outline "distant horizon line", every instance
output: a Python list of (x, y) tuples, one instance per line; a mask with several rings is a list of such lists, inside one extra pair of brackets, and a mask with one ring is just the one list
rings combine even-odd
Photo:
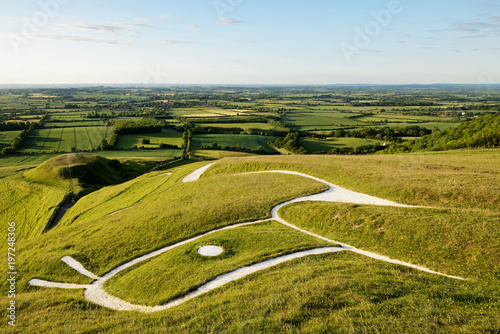
[(337, 87), (405, 87), (412, 86), (419, 87), (442, 86), (466, 86), (483, 87), (500, 86), (500, 82), (496, 83), (433, 83), (427, 84), (417, 83), (405, 84), (401, 83), (397, 84), (358, 83), (316, 84), (211, 84), (193, 83), (159, 84), (127, 83), (57, 83), (51, 84), (47, 83), (41, 84), (0, 84), (0, 88), (4, 89), (15, 88), (44, 88), (67, 87), (83, 87), (88, 88), (105, 87), (110, 88), (114, 87), (127, 88), (139, 88), (137, 87), (148, 88), (177, 87), (184, 87), (188, 86), (195, 87), (199, 86), (206, 87)]

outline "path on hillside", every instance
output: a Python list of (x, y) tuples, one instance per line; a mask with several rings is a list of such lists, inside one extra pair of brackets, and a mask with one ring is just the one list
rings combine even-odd
[[(416, 265), (401, 261), (392, 259), (382, 255), (358, 249), (349, 245), (326, 238), (302, 229), (287, 222), (279, 216), (279, 210), (287, 204), (310, 201), (321, 201), (383, 206), (406, 207), (414, 207), (355, 192), (339, 187), (321, 179), (302, 173), (280, 170), (245, 173), (238, 175), (249, 174), (275, 173), (302, 176), (329, 186), (327, 190), (318, 194), (296, 198), (273, 207), (271, 212), (272, 218), (237, 224), (210, 231), (205, 233), (155, 251), (132, 260), (115, 268), (101, 277), (98, 277), (84, 268), (79, 262), (65, 255), (61, 260), (82, 274), (95, 280), (89, 285), (81, 285), (51, 282), (38, 279), (29, 280), (29, 284), (34, 286), (73, 289), (84, 289), (85, 298), (99, 305), (119, 311), (128, 311), (132, 310), (144, 312), (155, 312), (165, 310), (179, 305), (202, 294), (206, 293), (226, 284), (254, 273), (277, 265), (287, 261), (311, 255), (331, 253), (341, 251), (351, 251), (375, 259), (394, 264), (410, 267), (425, 272), (450, 278), (464, 280), (462, 278), (441, 273)], [(132, 304), (109, 294), (104, 290), (104, 283), (121, 271), (176, 248), (217, 232), (260, 223), (268, 221), (276, 221), (295, 230), (328, 242), (341, 245), (341, 247), (330, 247), (313, 249), (294, 253), (261, 262), (247, 267), (243, 267), (219, 276), (185, 296), (171, 301), (165, 305), (150, 307)], [(183, 179), (184, 183), (197, 181), (205, 171), (209, 169), (213, 163), (196, 170)]]

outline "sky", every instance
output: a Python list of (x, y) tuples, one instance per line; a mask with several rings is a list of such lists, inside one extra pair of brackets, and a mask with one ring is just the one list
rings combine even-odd
[(450, 83), (491, 84), (500, 82), (500, 0), (227, 0), (119, 0), (26, 0), (20, 1), (0, 0), (0, 84), (142, 84), (146, 85), (205, 84), (282, 84), (305, 85), (354, 84), (417, 84)]

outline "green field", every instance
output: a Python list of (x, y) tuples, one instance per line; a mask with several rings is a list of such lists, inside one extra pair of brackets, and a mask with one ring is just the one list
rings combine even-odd
[(189, 118), (196, 117), (216, 117), (231, 116), (235, 116), (239, 113), (229, 110), (216, 108), (179, 108), (171, 110), (171, 115), (175, 117), (185, 117)]
[(103, 139), (109, 140), (113, 131), (112, 127), (69, 127), (65, 128), (39, 129), (34, 131), (24, 145), (21, 151), (24, 153), (33, 153), (66, 152), (70, 152), (72, 148), (76, 148), (76, 150), (89, 151), (97, 149)]
[(97, 120), (88, 120), (82, 121), (74, 120), (76, 121), (66, 122), (60, 122), (54, 121), (46, 122), (43, 126), (47, 128), (60, 127), (87, 127), (98, 126), (102, 126), (105, 124), (101, 121)]
[(1, 132), (0, 133), (0, 150), (4, 148), (5, 147), (9, 147), (12, 142), (21, 132), (22, 131), (3, 131)]
[(53, 122), (57, 122), (57, 120), (72, 121), (80, 121), (84, 119), (88, 113), (87, 111), (76, 112), (68, 109), (69, 110), (57, 110), (57, 112), (50, 112), (48, 115), (48, 119), (46, 120)]
[[(161, 133), (156, 133), (136, 135), (119, 135), (114, 148), (121, 148), (126, 149), (131, 148), (135, 146), (139, 147), (152, 148), (158, 148), (161, 143), (178, 146), (179, 148), (183, 146), (182, 133), (171, 130), (167, 130), (163, 129)], [(150, 144), (143, 144), (140, 142), (144, 139), (150, 139)]]
[(288, 114), (281, 120), (293, 129), (303, 130), (307, 130), (310, 128), (316, 128), (320, 129), (343, 126), (354, 126), (363, 124), (363, 123), (354, 119), (347, 118), (345, 117), (356, 115), (349, 113), (331, 112), (295, 111)]
[(301, 146), (305, 148), (309, 153), (326, 152), (330, 152), (334, 148), (353, 147), (357, 147), (365, 145), (369, 145), (384, 144), (384, 141), (377, 140), (373, 139), (351, 138), (337, 138), (321, 139), (305, 138), (301, 138), (300, 141)]
[(244, 130), (255, 129), (259, 129), (270, 130), (274, 128), (269, 124), (267, 123), (253, 123), (249, 122), (251, 123), (197, 123), (198, 126), (203, 127), (210, 127), (231, 128), (240, 128)]
[(269, 152), (273, 152), (275, 151), (272, 147), (268, 145), (268, 142), (272, 141), (278, 138), (273, 136), (247, 135), (219, 134), (206, 134), (202, 135), (193, 135), (193, 143), (192, 145), (193, 149), (199, 149), (203, 147), (210, 147), (213, 143), (217, 143), (219, 147), (225, 148), (226, 147), (236, 147), (239, 143), (242, 148), (253, 150), (257, 150), (259, 146)]
[[(155, 160), (170, 159), (174, 157), (180, 157), (182, 152), (181, 150), (118, 150), (114, 151), (97, 151), (92, 153), (100, 156), (112, 159), (153, 159)], [(0, 167), (9, 167), (29, 165), (37, 165), (59, 155), (59, 153), (53, 154), (29, 154), (6, 156), (0, 156)], [(218, 156), (213, 158), (217, 160)]]

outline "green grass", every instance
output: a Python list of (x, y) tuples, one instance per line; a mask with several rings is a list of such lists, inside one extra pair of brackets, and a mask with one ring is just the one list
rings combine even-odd
[(301, 130), (305, 130), (311, 128), (320, 128), (337, 127), (342, 125), (347, 126), (355, 126), (363, 123), (353, 119), (345, 118), (345, 117), (354, 115), (349, 113), (331, 112), (325, 112), (303, 111), (299, 112), (295, 111), (286, 115), (282, 120), (282, 121), (292, 128)]
[(412, 122), (435, 122), (440, 121), (447, 122), (451, 122), (452, 117), (430, 116), (406, 115), (386, 113), (380, 113), (371, 115), (357, 118), (359, 120), (365, 122), (374, 122), (372, 121), (378, 122), (386, 120), (389, 122), (401, 122), (405, 123)]
[(383, 141), (371, 139), (353, 138), (333, 138), (325, 139), (301, 138), (300, 143), (309, 153), (326, 152), (330, 152), (333, 148), (352, 147), (358, 147), (364, 145), (371, 145), (382, 144), (385, 142)]
[(52, 122), (53, 121), (61, 120), (70, 121), (81, 121), (85, 119), (87, 114), (88, 114), (88, 111), (76, 111), (76, 112), (69, 109), (67, 110), (57, 110), (57, 112), (50, 112), (48, 115), (48, 120)]
[[(223, 226), (270, 217), (271, 208), (284, 201), (306, 194), (316, 193), (326, 188), (322, 185), (310, 180), (291, 175), (263, 175), (217, 176), (187, 184), (181, 183), (182, 177), (204, 164), (194, 164), (171, 170), (174, 175), (166, 176), (164, 171), (152, 173), (119, 185), (104, 188), (84, 197), (66, 214), (58, 225), (48, 233), (26, 240), (18, 245), (19, 251), (23, 255), (19, 260), (19, 288), (26, 287), (26, 282), (33, 277), (57, 281), (82, 282), (89, 280), (66, 268), (60, 260), (61, 256), (72, 255), (86, 267), (100, 276), (120, 264), (152, 251)], [(127, 210), (109, 215), (130, 206), (134, 206)]]
[(0, 150), (11, 145), (12, 141), (22, 132), (20, 131), (0, 131)]
[[(7, 220), (16, 222), (17, 228), (17, 238), (20, 240), (35, 236), (40, 235), (49, 224), (58, 207), (72, 191), (80, 196), (106, 185), (115, 184), (131, 178), (151, 168), (156, 163), (128, 161), (122, 163), (117, 166), (108, 160), (95, 155), (85, 154), (70, 154), (55, 157), (41, 164), (35, 168), (0, 168), (4, 175), (0, 180), (0, 184), (3, 190), (0, 196), (0, 212)], [(67, 167), (71, 168), (71, 179)], [(6, 229), (0, 233), (5, 236)]]
[(250, 129), (260, 129), (269, 130), (274, 128), (268, 123), (197, 123), (198, 126), (205, 127), (209, 127), (230, 128), (240, 128), (246, 131)]
[(56, 122), (58, 121), (50, 122), (46, 122), (44, 125), (45, 128), (60, 127), (75, 127), (84, 126), (88, 127), (95, 126), (102, 126), (104, 125), (102, 121), (98, 121), (90, 120), (81, 121), (75, 120), (76, 121), (66, 122)]
[(58, 206), (64, 199), (67, 194), (69, 189), (63, 185), (59, 186), (54, 186), (30, 182), (21, 177), (21, 172), (8, 177), (0, 179), (0, 186), (2, 190), (0, 193), (0, 215), (2, 218), (2, 225), (3, 229), (0, 233), (2, 240), (6, 240), (7, 232), (7, 222), (16, 222), (16, 239), (20, 241), (35, 236), (40, 235), (49, 223), (51, 218), (55, 213)]
[(448, 208), (452, 207), (494, 209), (498, 208), (500, 204), (500, 149), (491, 149), (487, 150), (462, 150), (433, 153), (391, 155), (351, 156), (275, 156), (234, 158), (222, 160), (207, 172), (207, 176), (218, 173), (235, 173), (262, 170), (284, 169), (306, 173), (352, 190), (410, 205), (419, 205)]
[[(142, 160), (147, 159), (151, 159), (160, 161), (172, 159), (174, 157), (180, 157), (182, 152), (181, 150), (117, 150), (115, 151), (96, 151), (92, 153), (103, 157), (117, 159), (138, 159)], [(29, 166), (40, 164), (50, 159), (60, 155), (60, 153), (56, 153), (52, 154), (42, 154), (2, 156), (0, 156), (0, 167), (24, 166), (28, 165)]]
[[(4, 327), (6, 333), (146, 333), (385, 333), (495, 333), (500, 326), (500, 299), (498, 295), (498, 286), (483, 286), (473, 282), (456, 281), (377, 261), (353, 253), (345, 252), (298, 259), (263, 271), (229, 284), (167, 311), (149, 314), (134, 312), (117, 312), (97, 306), (84, 299), (81, 291), (35, 288), (18, 295), (18, 321), (16, 329)], [(5, 306), (9, 300), (2, 296), (0, 300)]]
[(281, 215), (285, 220), (306, 230), (353, 246), (426, 267), (441, 272), (470, 279), (491, 281), (500, 280), (500, 225), (500, 213), (493, 210), (465, 209), (390, 208), (333, 203), (300, 203), (282, 208)]
[[(17, 288), (18, 326), (5, 332), (102, 333), (255, 333), (496, 333), (500, 327), (500, 308), (498, 211), (499, 201), (500, 149), (381, 156), (257, 156), (222, 159), (195, 183), (182, 184), (183, 177), (206, 163), (199, 163), (148, 174), (122, 184), (104, 188), (83, 198), (68, 214), (59, 226), (47, 233), (24, 240), (17, 245), (19, 255)], [(228, 284), (167, 311), (151, 314), (107, 310), (87, 301), (80, 291), (28, 287), (27, 280), (33, 277), (61, 282), (90, 283), (90, 279), (84, 277), (60, 261), (63, 255), (73, 256), (92, 272), (100, 275), (140, 255), (222, 226), (268, 217), (271, 207), (288, 199), (325, 189), (319, 183), (293, 175), (266, 174), (230, 175), (234, 173), (273, 169), (293, 170), (313, 175), (350, 189), (408, 204), (431, 206), (436, 208), (387, 208), (328, 203), (302, 203), (283, 208), (280, 213), (291, 222), (336, 240), (399, 259), (470, 279), (466, 281), (454, 280), (375, 260), (349, 252), (307, 257), (282, 264)], [(235, 268), (241, 263), (250, 263), (309, 242), (296, 232), (273, 223), (229, 231), (215, 234), (149, 261), (117, 277), (108, 288), (125, 298), (156, 304), (188, 291), (221, 272)], [(193, 253), (197, 247), (206, 243), (218, 244), (235, 253), (204, 262)], [(21, 167), (1, 169), (2, 181), (23, 172)], [(175, 276), (170, 267), (187, 274)], [(0, 266), (0, 275), (6, 276), (6, 266)], [(127, 206), (134, 206), (128, 210), (108, 215)], [(9, 302), (3, 293), (0, 302)], [(5, 281), (1, 289), (6, 292)]]
[(267, 144), (269, 142), (279, 138), (274, 136), (247, 135), (235, 134), (205, 134), (203, 135), (194, 135), (192, 145), (193, 149), (199, 149), (203, 147), (210, 147), (213, 143), (217, 143), (219, 147), (223, 148), (227, 146), (232, 147), (236, 147), (237, 144), (240, 144), (241, 148), (253, 150), (257, 150), (259, 146), (269, 152), (274, 152), (275, 150)]
[[(177, 132), (172, 130), (162, 130), (162, 133), (143, 134), (133, 135), (119, 135), (116, 143), (114, 148), (122, 148), (126, 149), (131, 148), (135, 146), (139, 147), (152, 148), (158, 148), (161, 143), (178, 146), (180, 148), (183, 143), (182, 137), (182, 133)], [(142, 139), (150, 139), (150, 144), (141, 144)]]
[[(275, 222), (267, 222), (251, 226), (247, 226), (215, 233), (156, 257), (146, 263), (119, 274), (106, 283), (106, 291), (124, 300), (141, 305), (162, 305), (170, 300), (183, 295), (225, 273), (273, 258), (284, 255), (313, 248), (336, 246), (299, 232)], [(199, 255), (197, 249), (205, 245), (215, 245), (223, 248), (224, 252), (220, 256), (211, 258)], [(142, 281), (141, 287), (137, 287), (137, 281)]]
[(35, 130), (30, 136), (24, 145), (21, 151), (25, 153), (61, 152), (70, 152), (72, 147), (82, 151), (90, 151), (98, 148), (102, 140), (105, 139), (109, 140), (112, 134), (113, 129), (110, 127), (104, 127), (71, 127), (63, 128), (41, 129)]

